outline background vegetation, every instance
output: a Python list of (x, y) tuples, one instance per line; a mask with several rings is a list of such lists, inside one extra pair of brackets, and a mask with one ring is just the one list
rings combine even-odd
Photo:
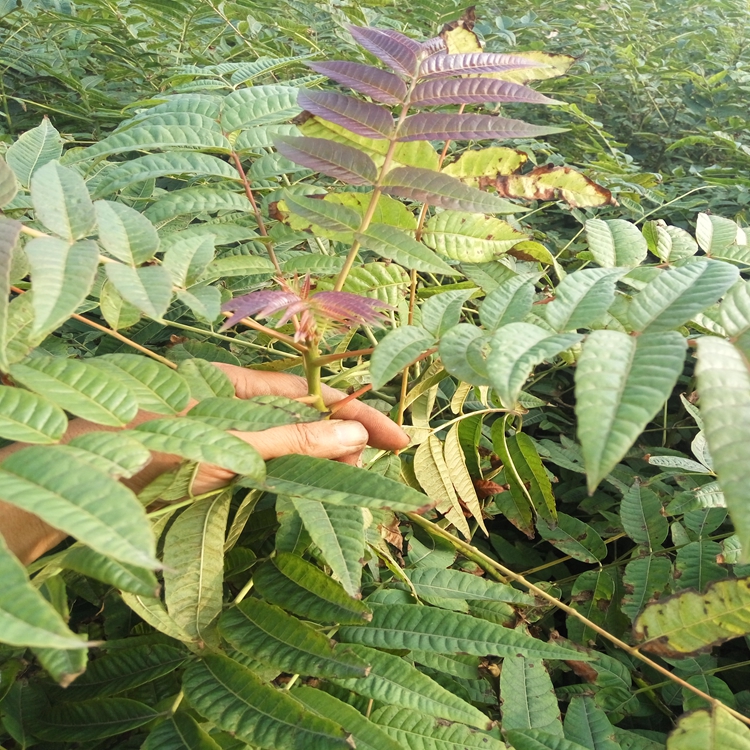
[[(301, 372), (296, 350), (258, 330), (219, 334), (219, 303), (267, 285), (275, 272), (230, 153), (245, 166), (285, 274), (314, 268), (320, 290), (331, 286), (347, 248), (330, 229), (311, 235), (287, 218), (277, 201), (333, 188), (329, 181), (277, 154), (270, 141), (298, 111), (293, 87), (261, 111), (236, 93), (263, 86), (331, 87), (304, 62), (337, 59), (371, 62), (345, 28), (348, 23), (395, 29), (423, 41), (463, 14), (463, 4), (423, 2), (248, 2), (0, 0), (0, 146), (18, 189), (2, 193), (4, 274), (14, 296), (3, 318), (0, 435), (41, 444), (0, 467), (0, 495), (25, 507), (57, 495), (70, 507), (82, 505), (58, 470), (74, 466), (91, 478), (92, 498), (111, 493), (119, 539), (74, 520), (76, 538), (22, 572), (7, 554), (0, 557), (8, 586), (0, 604), (0, 705), (5, 747), (160, 748), (327, 747), (490, 748), (593, 750), (750, 746), (750, 661), (745, 474), (750, 387), (746, 366), (750, 303), (742, 273), (750, 264), (744, 230), (748, 192), (746, 5), (741, 3), (484, 3), (474, 28), (491, 52), (543, 50), (577, 57), (569, 73), (534, 85), (563, 106), (513, 105), (510, 116), (567, 131), (511, 142), (534, 165), (574, 166), (615, 197), (599, 207), (556, 195), (510, 221), (533, 246), (491, 262), (472, 263), (465, 243), (442, 257), (460, 263), (461, 278), (365, 253), (345, 288), (393, 305), (394, 332), (419, 329), (402, 357), (388, 342), (374, 355), (342, 356), (383, 341), (383, 330), (365, 328), (331, 337), (325, 382), (353, 392), (375, 381), (362, 400), (407, 422), (415, 444), (398, 458), (369, 451), (366, 472), (350, 476), (316, 464), (271, 464), (268, 476), (286, 491), (270, 494), (254, 457), (217, 436), (218, 428), (319, 418), (304, 406), (260, 403), (238, 416), (236, 401), (196, 411), (177, 445), (168, 429), (127, 433), (116, 443), (89, 441), (66, 452), (54, 444), (67, 423), (63, 410), (107, 424), (125, 424), (138, 404), (174, 415), (188, 399), (231, 399), (233, 389), (204, 363), (212, 361)], [(517, 388), (468, 367), (467, 346), (453, 359), (442, 334), (461, 320), (461, 341), (501, 336), (521, 324), (554, 329), (555, 344), (525, 360)], [(631, 345), (646, 350), (653, 336), (656, 370), (622, 364), (623, 391), (614, 407), (632, 408), (613, 462), (594, 455), (607, 405), (599, 362)], [(145, 448), (167, 447), (189, 462), (141, 495), (148, 517), (114, 480), (141, 467)], [(196, 460), (217, 460), (247, 477), (229, 492), (184, 499)], [(219, 97), (233, 142), (208, 141), (199, 108)], [(54, 271), (44, 261), (62, 247), (88, 259)], [(414, 515), (424, 489), (446, 514)], [(419, 204), (379, 220), (408, 228)], [(105, 234), (114, 216), (121, 217), (126, 240)], [(697, 342), (702, 371), (680, 353)], [(186, 116), (168, 95), (192, 93)], [(150, 117), (148, 142), (131, 135)], [(456, 140), (446, 156), (453, 161), (468, 145)], [(402, 382), (399, 370), (429, 351)], [(102, 642), (90, 650), (72, 647), (82, 640)], [(110, 206), (89, 211), (89, 196)], [(591, 331), (581, 350), (576, 330)], [(155, 554), (168, 566), (155, 574)], [(410, 295), (410, 268), (419, 282)]]

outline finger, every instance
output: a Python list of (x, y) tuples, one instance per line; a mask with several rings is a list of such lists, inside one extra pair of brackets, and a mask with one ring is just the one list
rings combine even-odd
[[(363, 425), (356, 421), (328, 420), (319, 422), (281, 426), (258, 432), (231, 431), (232, 433), (256, 449), (264, 460), (268, 460), (291, 454), (307, 455), (319, 458), (341, 460), (356, 466), (363, 449), (367, 446), (368, 433)], [(235, 476), (232, 472), (214, 465), (202, 464), (193, 483), (193, 494), (200, 494), (211, 491), (227, 484)]]
[(340, 420), (327, 420), (315, 423), (298, 424), (272, 428), (261, 432), (241, 432), (236, 434), (255, 448), (265, 460), (291, 454), (302, 454), (320, 458), (337, 459), (360, 452), (367, 446), (368, 432), (358, 421)]
[[(303, 378), (285, 373), (274, 373), (247, 369), (223, 363), (214, 363), (228, 375), (235, 385), (236, 395), (240, 398), (248, 398), (259, 395), (278, 395), (290, 398), (299, 398), (307, 394), (307, 384)], [(369, 435), (368, 443), (374, 447), (386, 450), (398, 450), (406, 447), (409, 443), (409, 438), (392, 420), (375, 409), (354, 399), (335, 414), (343, 420), (356, 420), (364, 426)], [(345, 398), (347, 394), (324, 385), (322, 390), (325, 403), (331, 405)]]

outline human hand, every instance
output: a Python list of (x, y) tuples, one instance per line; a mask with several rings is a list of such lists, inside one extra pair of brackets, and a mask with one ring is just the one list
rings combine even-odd
[[(292, 453), (337, 460), (356, 465), (364, 448), (368, 445), (385, 450), (397, 450), (406, 447), (410, 439), (393, 421), (373, 408), (354, 400), (336, 411), (335, 418), (318, 422), (275, 427), (259, 432), (232, 432), (255, 448), (265, 461)], [(238, 398), (245, 399), (262, 395), (276, 395), (294, 399), (303, 397), (308, 393), (305, 379), (293, 375), (252, 370), (223, 363), (215, 363), (232, 381)], [(201, 465), (193, 484), (193, 493), (200, 494), (220, 487), (230, 482), (234, 475), (226, 469), (210, 465)], [(323, 385), (323, 399), (329, 407), (347, 396), (340, 391)]]

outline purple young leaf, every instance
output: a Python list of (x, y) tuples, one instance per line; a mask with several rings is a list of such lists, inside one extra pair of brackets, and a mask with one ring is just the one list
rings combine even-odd
[(315, 71), (378, 101), (386, 104), (395, 105), (403, 102), (407, 93), (407, 88), (404, 82), (396, 75), (370, 65), (345, 61), (332, 61), (330, 62), (318, 62), (308, 63), (308, 67)]
[(395, 71), (410, 77), (416, 74), (419, 66), (419, 56), (421, 52), (421, 45), (415, 41), (397, 32), (390, 32), (379, 29), (349, 25), (348, 28), (355, 41)]
[(392, 306), (379, 300), (361, 296), (353, 293), (330, 291), (332, 292), (320, 292), (313, 295), (311, 301), (322, 315), (333, 320), (348, 321), (371, 325), (379, 323), (387, 319), (382, 311), (394, 309)]
[(522, 121), (487, 115), (462, 114), (421, 113), (406, 118), (403, 123), (398, 141), (402, 142), (422, 140), (483, 139), (501, 139), (534, 137), (562, 132), (564, 129), (552, 127), (532, 125)]
[(261, 290), (237, 297), (223, 304), (221, 308), (223, 312), (233, 312), (232, 316), (225, 321), (220, 330), (225, 330), (238, 322), (245, 317), (255, 315), (264, 317), (300, 299), (295, 293), (279, 290)]
[(450, 176), (427, 169), (414, 167), (397, 167), (387, 173), (383, 182), (383, 193), (390, 195), (426, 203), (437, 207), (473, 213), (515, 213), (529, 210), (483, 191), (469, 186)]
[(393, 129), (393, 118), (388, 111), (376, 104), (370, 103), (342, 94), (326, 91), (301, 91), (298, 96), (298, 102), (299, 106), (317, 116), (345, 128), (358, 135), (374, 139), (382, 139), (391, 137)]
[(425, 57), (440, 53), (444, 53), (448, 50), (445, 41), (442, 37), (438, 36), (429, 39), (422, 43), (423, 54)]
[(423, 62), (420, 68), (419, 75), (424, 78), (437, 78), (461, 75), (502, 72), (524, 68), (535, 68), (544, 67), (537, 62), (533, 62), (523, 57), (499, 53), (472, 52), (452, 54), (445, 53), (432, 55)]
[(480, 78), (437, 79), (427, 81), (416, 86), (410, 100), (413, 106), (438, 106), (454, 104), (476, 104), (498, 102), (511, 102), (549, 104), (561, 103), (523, 85), (498, 79)]
[(301, 165), (327, 175), (348, 184), (359, 185), (373, 185), (377, 178), (377, 168), (370, 157), (353, 147), (322, 138), (277, 136), (274, 141), (277, 150), (285, 157)]

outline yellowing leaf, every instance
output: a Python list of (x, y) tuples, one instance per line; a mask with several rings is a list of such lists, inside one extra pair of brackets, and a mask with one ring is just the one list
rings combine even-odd
[(510, 175), (519, 170), (528, 159), (526, 153), (505, 147), (491, 147), (480, 150), (466, 151), (460, 158), (442, 169), (443, 173), (457, 178), (470, 185), (478, 186), (480, 178), (494, 178), (498, 175)]
[(491, 182), (499, 195), (504, 197), (546, 201), (562, 199), (572, 207), (592, 207), (611, 204), (617, 205), (610, 191), (599, 185), (572, 168), (563, 166), (557, 167), (550, 164), (536, 168), (527, 174), (499, 175)]
[(452, 523), (457, 526), (466, 539), (470, 538), (470, 531), (452, 483), (450, 472), (443, 455), (442, 444), (436, 436), (430, 435), (427, 440), (418, 447), (414, 459), (414, 471), (418, 481), (440, 512), (447, 513)]
[(461, 499), (470, 511), (484, 532), (488, 534), (482, 515), (482, 510), (470, 475), (468, 471), (465, 455), (460, 444), (459, 433), (460, 423), (455, 423), (446, 436), (444, 447), (445, 462), (451, 479)]

